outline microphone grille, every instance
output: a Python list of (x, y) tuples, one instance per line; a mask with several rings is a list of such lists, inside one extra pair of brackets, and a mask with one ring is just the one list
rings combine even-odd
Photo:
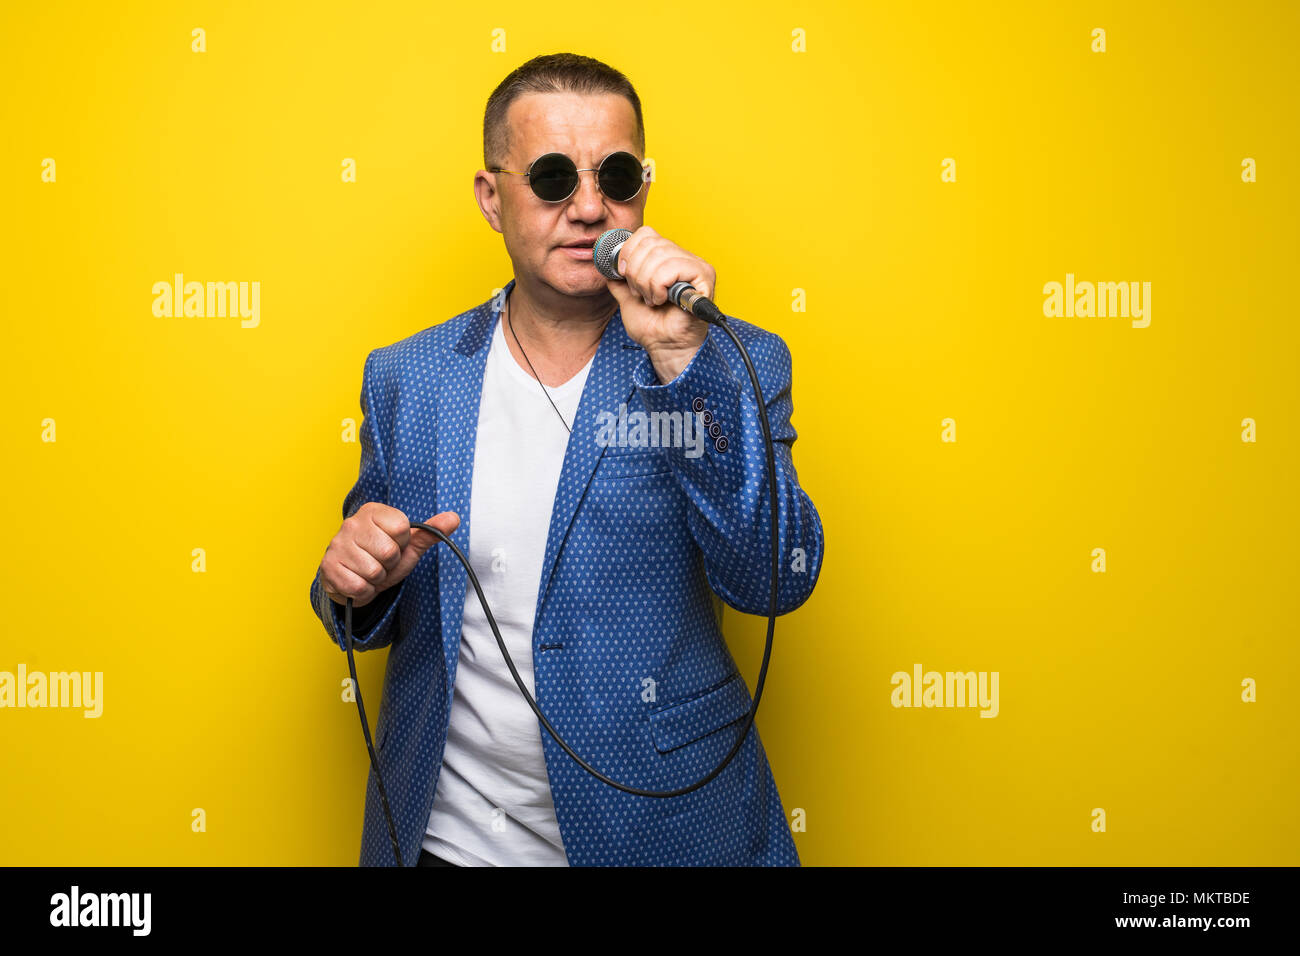
[(611, 229), (602, 234), (595, 245), (593, 252), (593, 261), (599, 272), (608, 279), (615, 280), (622, 279), (617, 270), (617, 258), (618, 252), (622, 245), (631, 235), (630, 231), (623, 229)]

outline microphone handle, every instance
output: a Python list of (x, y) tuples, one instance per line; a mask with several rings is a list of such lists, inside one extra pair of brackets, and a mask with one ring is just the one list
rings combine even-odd
[(718, 325), (724, 325), (726, 317), (711, 300), (700, 293), (691, 285), (684, 281), (678, 281), (669, 289), (669, 297), (678, 307), (704, 321)]
[[(669, 299), (681, 309), (706, 322), (721, 326), (726, 325), (727, 317), (710, 300), (685, 281), (678, 281), (669, 288)], [(611, 281), (623, 279), (617, 268), (622, 248), (631, 235), (627, 229), (611, 229), (602, 234), (593, 248), (593, 261), (599, 273)]]

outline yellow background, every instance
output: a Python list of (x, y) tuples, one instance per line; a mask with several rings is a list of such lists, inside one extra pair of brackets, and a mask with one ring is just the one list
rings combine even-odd
[[(60, 710), (0, 710), (0, 864), (343, 864), (357, 862), (367, 758), (354, 706), (339, 697), (347, 661), (311, 612), (307, 590), (357, 470), (359, 445), (340, 441), (340, 420), (355, 417), (365, 354), (481, 303), (511, 277), (508, 258), (471, 197), (486, 96), (509, 71), (536, 53), (580, 51), (625, 71), (640, 92), (656, 174), (645, 221), (717, 267), (721, 308), (782, 334), (794, 354), (795, 464), (826, 526), (826, 566), (811, 601), (782, 621), (758, 721), (786, 809), (807, 813), (796, 841), (804, 864), (1300, 864), (1297, 806), (1297, 259), (1297, 3), (616, 4), (160, 3), (5, 4), (0, 19), (0, 297), (6, 345), (2, 669), (104, 671), (104, 716)], [(261, 281), (261, 322), (153, 317), (151, 286), (178, 271), (197, 281)], [(890, 674), (930, 669), (999, 671), (1001, 712), (892, 708)], [(1044, 318), (1042, 285), (1077, 279), (1152, 282), (1152, 320)], [(728, 638), (753, 687), (764, 621), (727, 612)], [(384, 653), (358, 656), (367, 711), (376, 719)], [(357, 159), (358, 183), (340, 182), (343, 158)], [(1241, 182), (1242, 158), (1258, 161), (1258, 183)], [(1244, 677), (1258, 681), (1258, 703), (1239, 700)], [(40, 182), (43, 158), (57, 160), (57, 183)], [(943, 158), (957, 160), (957, 183), (940, 182)], [(207, 573), (190, 571), (194, 547), (207, 549)], [(207, 53), (191, 52), (193, 27), (207, 30)], [(1106, 548), (1108, 572), (1090, 571), (1094, 547)], [(1245, 417), (1258, 422), (1258, 443), (1240, 441)], [(207, 832), (191, 832), (192, 808), (206, 809)], [(57, 420), (57, 443), (40, 441), (44, 418)], [(1091, 52), (1093, 28), (1107, 30), (1107, 52)], [(807, 290), (807, 312), (791, 311), (793, 288)], [(793, 29), (806, 30), (807, 52), (791, 52)], [(1090, 829), (1095, 807), (1107, 811), (1107, 832)], [(939, 441), (950, 416), (959, 441)]]

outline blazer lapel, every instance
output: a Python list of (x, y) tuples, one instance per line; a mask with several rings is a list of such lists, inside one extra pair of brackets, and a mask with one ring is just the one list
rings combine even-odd
[[(474, 452), (484, 373), (492, 334), (503, 301), (514, 283), (513, 278), (489, 308), (484, 308), (473, 317), (450, 353), (438, 384), (436, 483), (436, 513), (454, 511), (460, 516), (460, 525), (449, 537), (468, 558), (470, 549), (470, 509)], [(444, 543), (435, 547), (442, 625), (441, 635), (445, 657), (449, 697), (458, 659), (468, 575), (463, 565)]]
[(573, 520), (579, 503), (584, 496), (598, 462), (605, 448), (597, 442), (598, 416), (602, 410), (617, 415), (621, 403), (628, 401), (634, 390), (633, 371), (645, 353), (641, 346), (630, 338), (623, 327), (620, 310), (616, 310), (606, 325), (584, 387), (568, 444), (553, 505), (533, 624), (534, 653), (539, 639), (537, 624), (558, 556)]
[[(436, 513), (455, 511), (462, 521), (450, 538), (469, 557), (473, 463), (484, 373), (492, 335), (504, 300), (516, 282), (512, 278), (492, 304), (473, 317), (450, 354), (438, 384), (437, 493)], [(625, 333), (620, 310), (616, 310), (604, 329), (576, 413), (553, 504), (534, 617), (534, 651), (539, 638), (536, 626), (560, 550), (604, 448), (596, 441), (599, 413), (604, 410), (616, 415), (620, 404), (628, 401), (635, 388), (631, 375), (645, 351)], [(443, 639), (450, 693), (457, 659), (469, 578), (462, 564), (448, 548), (440, 544), (436, 549)]]

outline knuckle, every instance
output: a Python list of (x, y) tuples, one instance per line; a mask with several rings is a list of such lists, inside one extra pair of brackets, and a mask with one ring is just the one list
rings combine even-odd
[(382, 563), (373, 555), (367, 555), (367, 559), (363, 576), (366, 580), (373, 583), (377, 583), (382, 580), (386, 573), (386, 570)]

